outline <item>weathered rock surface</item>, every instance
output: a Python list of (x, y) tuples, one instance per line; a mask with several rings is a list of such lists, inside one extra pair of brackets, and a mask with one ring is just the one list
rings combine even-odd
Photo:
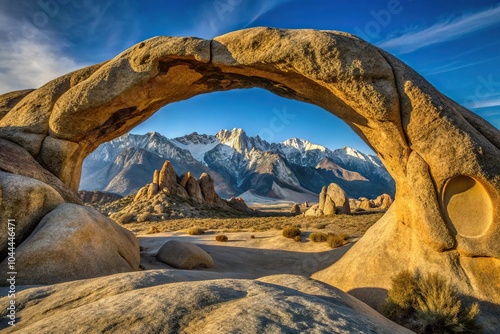
[[(133, 233), (123, 228), (93, 209), (73, 204), (63, 203), (44, 217), (38, 225), (36, 229), (16, 250), (17, 283), (26, 285), (33, 284), (50, 284), (72, 280), (97, 277), (117, 273), (138, 270), (140, 261), (138, 240)], [(3, 261), (0, 265), (2, 272), (0, 276), (4, 282), (7, 271), (7, 261)]]
[(163, 245), (159, 250), (157, 256), (156, 256), (158, 260), (175, 268), (180, 269), (210, 268), (215, 264), (211, 256), (197, 245), (191, 243), (178, 241), (174, 240), (170, 240)]
[(337, 214), (350, 214), (350, 209), (349, 200), (347, 196), (341, 187), (334, 183), (332, 183), (327, 187), (325, 185), (319, 195), (319, 203), (306, 211), (306, 216), (329, 216)]
[(29, 89), (25, 90), (22, 90), (10, 92), (2, 95), (0, 95), (0, 120), (21, 100), (27, 95), (33, 91), (33, 89)]
[(316, 217), (320, 217), (324, 215), (323, 211), (319, 208), (319, 204), (316, 204), (312, 206), (305, 212), (305, 216)]
[[(216, 273), (205, 273), (203, 282), (199, 280), (200, 273), (175, 270), (154, 270), (133, 273), (119, 274), (113, 276), (66, 283), (45, 287), (39, 287), (20, 292), (16, 296), (19, 317), (15, 327), (3, 329), (7, 333), (21, 331), (27, 333), (62, 333), (66, 332), (97, 333), (141, 333), (164, 332), (189, 333), (274, 333), (278, 332), (323, 333), (363, 332), (390, 333), (412, 333), (385, 318), (354, 298), (337, 289), (302, 277), (290, 275), (269, 276), (258, 280), (221, 279)], [(0, 315), (4, 315), (9, 299), (4, 297), (0, 299)]]
[(214, 206), (220, 204), (220, 198), (215, 191), (214, 181), (213, 180), (208, 173), (203, 173), (202, 175), (201, 173), (199, 180), (199, 184), (201, 192), (201, 194), (206, 204), (209, 205)]
[[(428, 245), (422, 242), (413, 244), (407, 241), (412, 239), (413, 228), (400, 222), (393, 222), (397, 217), (394, 206), (391, 206), (385, 215), (337, 262), (331, 266), (312, 275), (313, 278), (338, 287), (380, 311), (391, 284), (391, 277), (385, 273), (389, 272), (398, 273), (404, 270), (417, 270), (421, 273), (438, 273), (449, 280), (466, 296), (476, 296), (469, 300), (479, 302), (481, 311), (479, 317), (485, 328), (485, 333), (496, 333), (498, 317), (498, 303), (485, 302), (487, 300), (500, 301), (500, 292), (498, 288), (498, 277), (500, 277), (500, 260), (493, 258), (478, 258), (464, 257), (456, 250), (445, 252), (436, 252)], [(457, 261), (463, 261), (458, 268)]]
[(21, 146), (0, 138), (0, 170), (10, 173), (24, 176), (35, 179), (47, 184), (53, 188), (63, 197), (65, 201), (77, 204), (81, 204), (82, 203), (76, 192), (70, 189), (59, 179), (43, 167), (30, 155), (28, 151)]
[(175, 171), (171, 163), (167, 159), (158, 174), (158, 184), (159, 190), (164, 191), (168, 196), (174, 193), (177, 182), (177, 176)]
[(9, 219), (15, 220), (15, 235), (16, 245), (18, 245), (26, 239), (33, 232), (40, 221), (43, 217), (59, 205), (64, 202), (63, 198), (53, 188), (42, 182), (28, 177), (2, 172), (0, 170), (0, 222), (1, 220), (0, 229), (0, 260), (4, 260), (7, 254), (8, 242), (7, 234), (8, 230), (8, 225), (7, 223)]
[[(379, 234), (377, 243), (360, 243), (373, 250), (365, 252), (354, 246), (345, 256), (343, 262), (365, 274), (371, 262), (387, 269), (376, 276), (358, 275), (349, 281), (344, 275), (344, 267), (334, 265), (326, 275), (329, 283), (348, 289), (371, 287), (385, 289), (387, 280), (400, 268), (395, 263), (410, 264), (424, 271), (434, 268), (433, 258), (447, 259), (453, 254), (455, 260), (450, 263), (450, 280), (458, 285), (464, 294), (500, 305), (497, 264), (500, 258), (500, 132), (487, 122), (442, 94), (409, 67), (386, 52), (354, 36), (342, 32), (253, 28), (223, 35), (211, 41), (194, 38), (156, 37), (133, 46), (108, 62), (83, 69), (54, 80), (29, 94), (15, 105), (0, 121), (0, 137), (20, 145), (70, 189), (77, 189), (83, 159), (99, 145), (128, 131), (149, 117), (162, 106), (203, 93), (240, 88), (261, 87), (283, 97), (314, 103), (342, 119), (369, 144), (378, 155), (396, 182), (396, 198), (383, 221), (374, 226), (375, 231), (383, 224), (388, 231), (406, 231), (399, 239), (387, 232)], [(380, 245), (387, 246), (385, 252), (393, 256), (380, 257)], [(470, 285), (468, 289), (462, 284), (465, 271)], [(423, 251), (413, 252), (413, 247), (419, 247)]]

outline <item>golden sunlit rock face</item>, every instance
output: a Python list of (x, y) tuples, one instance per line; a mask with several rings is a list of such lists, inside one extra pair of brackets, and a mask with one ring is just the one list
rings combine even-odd
[(470, 177), (461, 175), (453, 178), (448, 181), (445, 186), (443, 202), (444, 202), (446, 218), (450, 228), (453, 232), (463, 237), (479, 237), (486, 234), (492, 222), (493, 216), (493, 209), (490, 196), (480, 182)]
[[(260, 87), (284, 97), (313, 103), (341, 118), (375, 150), (396, 182), (395, 201), (385, 216), (338, 262), (313, 276), (353, 294), (376, 307), (384, 299), (369, 289), (387, 289), (394, 274), (404, 269), (415, 269), (425, 272), (437, 271), (447, 276), (464, 294), (493, 303), (500, 303), (500, 289), (478, 284), (500, 268), (500, 132), (476, 115), (443, 95), (409, 67), (391, 55), (356, 37), (342, 32), (254, 28), (230, 33), (211, 40), (174, 37), (155, 37), (134, 46), (107, 62), (82, 69), (54, 80), (28, 94), (22, 93), (0, 96), (3, 117), (0, 121), (0, 137), (32, 156), (37, 169), (48, 170), (67, 186), (55, 188), (61, 195), (69, 190), (77, 190), (83, 159), (102, 143), (124, 134), (149, 117), (162, 106), (200, 94), (239, 88)], [(0, 159), (0, 169), (29, 177), (40, 178), (23, 170), (4, 169), (12, 157)], [(58, 182), (48, 179), (41, 181), (53, 186)], [(2, 207), (9, 202), (10, 198), (2, 198)], [(0, 213), (2, 221), (6, 219), (3, 209)], [(483, 266), (484, 258), (488, 258), (488, 266)]]

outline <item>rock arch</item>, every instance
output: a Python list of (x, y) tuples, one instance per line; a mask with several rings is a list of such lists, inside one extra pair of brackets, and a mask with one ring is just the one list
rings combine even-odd
[[(475, 296), (486, 296), (485, 287), (479, 287), (472, 280), (479, 280), (473, 256), (488, 258), (489, 275), (499, 274), (500, 244), (500, 132), (476, 115), (440, 93), (419, 75), (393, 56), (354, 36), (343, 32), (254, 28), (231, 33), (209, 40), (194, 38), (156, 37), (135, 45), (107, 62), (82, 69), (54, 80), (32, 92), (23, 91), (0, 97), (0, 106), (8, 106), (0, 111), (0, 137), (24, 148), (41, 166), (59, 179), (71, 190), (77, 190), (83, 159), (100, 144), (123, 134), (145, 120), (162, 106), (203, 93), (241, 88), (260, 87), (284, 97), (315, 104), (344, 120), (353, 130), (373, 148), (396, 181), (396, 202), (382, 220), (363, 238), (375, 244), (366, 246), (379, 252), (359, 256), (363, 242), (359, 243), (342, 259), (360, 271), (345, 275), (332, 268), (315, 276), (346, 290), (364, 287), (387, 287), (391, 275), (397, 270), (410, 266), (424, 270), (438, 268), (441, 261), (446, 262), (457, 282), (466, 277), (461, 289)], [(454, 210), (461, 207), (452, 199), (464, 187), (453, 185), (464, 178), (475, 180), (480, 196), (474, 203), (492, 208), (492, 212), (476, 219), (491, 220), (474, 223), (479, 227), (471, 234), (462, 218), (456, 226)], [(62, 188), (60, 183), (43, 180), (57, 189)], [(491, 298), (500, 301), (498, 286)], [(404, 262), (406, 250), (413, 253), (408, 262)], [(363, 266), (373, 269), (373, 275), (367, 276)], [(69, 194), (62, 194), (66, 201), (75, 201)], [(7, 172), (22, 173), (0, 165)], [(458, 200), (467, 202), (466, 193)], [(373, 265), (374, 261), (381, 261), (377, 268)], [(342, 260), (333, 266), (342, 266)], [(374, 231), (381, 234), (375, 239)]]

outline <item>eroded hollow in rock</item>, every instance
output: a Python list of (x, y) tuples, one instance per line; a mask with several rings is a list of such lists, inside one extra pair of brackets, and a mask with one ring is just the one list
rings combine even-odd
[(449, 180), (445, 185), (443, 196), (443, 201), (445, 209), (445, 218), (450, 229), (456, 234), (466, 237), (476, 237), (484, 235), (487, 231), (492, 221), (492, 212), (493, 212), (491, 199), (486, 190), (480, 182), (471, 177), (463, 175), (459, 175)]

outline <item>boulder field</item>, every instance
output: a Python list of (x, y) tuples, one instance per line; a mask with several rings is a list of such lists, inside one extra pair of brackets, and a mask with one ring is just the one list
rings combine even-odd
[[(283, 97), (315, 104), (342, 119), (377, 153), (396, 183), (395, 201), (387, 212), (341, 260), (313, 277), (346, 291), (375, 307), (379, 306), (394, 274), (404, 269), (414, 269), (423, 272), (440, 272), (459, 288), (460, 292), (472, 299), (480, 301), (483, 317), (491, 317), (487, 305), (500, 305), (500, 132), (480, 117), (443, 95), (412, 69), (388, 53), (350, 34), (335, 31), (291, 30), (268, 28), (253, 28), (234, 32), (210, 40), (178, 37), (154, 37), (131, 47), (112, 59), (62, 76), (33, 91), (17, 91), (0, 96), (0, 218), (3, 226), (9, 219), (16, 219), (19, 225), (18, 254), (19, 271), (31, 271), (39, 274), (21, 276), (24, 284), (52, 283), (138, 269), (138, 245), (133, 236), (97, 214), (80, 208), (81, 203), (77, 195), (83, 159), (101, 144), (127, 132), (148, 118), (164, 105), (205, 93), (241, 88), (260, 87)], [(86, 270), (60, 276), (58, 272), (67, 271), (106, 252), (111, 252)], [(48, 271), (48, 261), (35, 261), (36, 256), (43, 258), (45, 253), (56, 260)], [(72, 247), (53, 248), (55, 243), (64, 244), (64, 230)], [(0, 251), (3, 269), (6, 259), (6, 245), (2, 242)], [(49, 233), (58, 223), (65, 228), (57, 233)], [(233, 292), (252, 290), (250, 284)], [(1, 228), (2, 240), (6, 239), (6, 230)], [(90, 244), (95, 245), (93, 252), (86, 252)]]

